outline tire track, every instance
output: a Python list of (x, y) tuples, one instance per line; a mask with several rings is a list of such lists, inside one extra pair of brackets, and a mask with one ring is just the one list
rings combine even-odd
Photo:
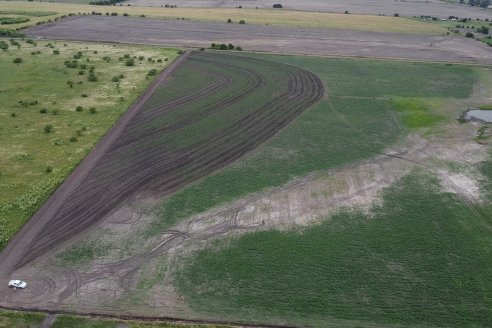
[[(235, 161), (254, 149), (277, 133), (311, 105), (324, 96), (324, 86), (320, 79), (311, 73), (296, 67), (254, 58), (203, 52), (187, 53), (169, 67), (123, 117), (14, 239), (1, 255), (0, 259), (3, 269), (0, 273), (6, 275), (59, 246), (92, 226), (121, 206), (143, 195), (151, 197), (163, 197)], [(190, 94), (159, 103), (160, 98), (168, 85), (180, 81), (168, 79), (174, 71), (178, 74), (181, 67), (202, 75), (206, 82), (196, 86)], [(85, 282), (105, 275), (97, 270), (77, 279)], [(177, 242), (182, 236), (178, 234), (170, 234), (167, 243)], [(180, 132), (190, 139), (179, 145)], [(190, 138), (187, 131), (202, 131)], [(134, 267), (125, 261), (126, 268)], [(209, 131), (201, 126), (212, 126)], [(47, 292), (52, 293), (54, 288), (48, 288)], [(71, 294), (67, 290), (60, 295)]]

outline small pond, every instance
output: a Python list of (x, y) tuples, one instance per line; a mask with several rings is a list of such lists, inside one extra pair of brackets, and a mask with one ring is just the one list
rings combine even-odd
[(467, 121), (472, 121), (476, 120), (489, 123), (492, 123), (492, 110), (468, 109), (470, 110), (468, 110), (462, 114), (461, 119)]

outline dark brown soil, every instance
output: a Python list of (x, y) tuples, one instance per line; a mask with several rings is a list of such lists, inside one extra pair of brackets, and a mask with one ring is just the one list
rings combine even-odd
[[(167, 69), (131, 107), (82, 163), (76, 169), (12, 240), (0, 255), (0, 277), (5, 278), (17, 269), (52, 250), (95, 224), (120, 206), (137, 198), (162, 197), (236, 160), (268, 139), (324, 95), (324, 88), (320, 79), (310, 72), (291, 66), (251, 58), (204, 52), (191, 52), (182, 56)], [(173, 140), (182, 129), (193, 128), (196, 122), (213, 115), (226, 118), (233, 105), (243, 102), (249, 96), (244, 114), (235, 116), (220, 128), (196, 136), (194, 140), (180, 148)], [(166, 86), (173, 73), (185, 68), (192, 71), (202, 71), (208, 78), (205, 83), (198, 84), (177, 98), (166, 95)], [(222, 89), (230, 90), (226, 96), (203, 103), (195, 110), (188, 110), (196, 102), (210, 97)], [(261, 70), (268, 68), (283, 74), (285, 81), (275, 81)], [(267, 99), (258, 97), (258, 102), (250, 102), (264, 90), (277, 89)], [(235, 77), (245, 79), (240, 88), (236, 87)], [(271, 85), (278, 82), (278, 88)]]

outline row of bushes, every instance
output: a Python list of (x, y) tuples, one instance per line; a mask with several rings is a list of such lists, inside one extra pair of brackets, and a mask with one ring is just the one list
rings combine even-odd
[(88, 4), (93, 5), (117, 5), (115, 4), (120, 3), (126, 0), (101, 0), (99, 1), (92, 1)]
[(242, 47), (238, 46), (235, 47), (234, 45), (230, 43), (228, 44), (221, 43), (221, 44), (212, 43), (211, 45), (211, 49), (220, 50), (232, 50), (237, 49), (235, 50), (241, 51), (242, 49)]

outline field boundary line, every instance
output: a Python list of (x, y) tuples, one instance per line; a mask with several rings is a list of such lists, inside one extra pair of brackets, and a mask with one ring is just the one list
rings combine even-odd
[(0, 277), (5, 277), (18, 268), (21, 261), (18, 255), (20, 248), (25, 248), (19, 246), (31, 244), (33, 238), (50, 220), (56, 213), (64, 203), (66, 198), (82, 181), (107, 151), (111, 145), (121, 134), (126, 126), (134, 117), (156, 89), (162, 83), (172, 74), (178, 65), (184, 61), (188, 56), (191, 51), (186, 51), (162, 71), (161, 73), (150, 85), (131, 105), (100, 140), (87, 156), (82, 160), (48, 199), (16, 234), (8, 243), (4, 249), (0, 254)]
[(44, 313), (50, 315), (70, 315), (106, 319), (115, 319), (133, 321), (158, 322), (199, 324), (211, 324), (226, 325), (238, 327), (267, 328), (310, 328), (313, 326), (305, 325), (300, 325), (298, 326), (292, 325), (269, 324), (238, 322), (238, 321), (195, 319), (188, 319), (164, 316), (164, 317), (129, 315), (122, 315), (112, 314), (75, 312), (62, 310), (58, 311), (53, 311), (36, 308), (24, 308), (0, 306), (0, 309), (24, 312), (29, 312)]

